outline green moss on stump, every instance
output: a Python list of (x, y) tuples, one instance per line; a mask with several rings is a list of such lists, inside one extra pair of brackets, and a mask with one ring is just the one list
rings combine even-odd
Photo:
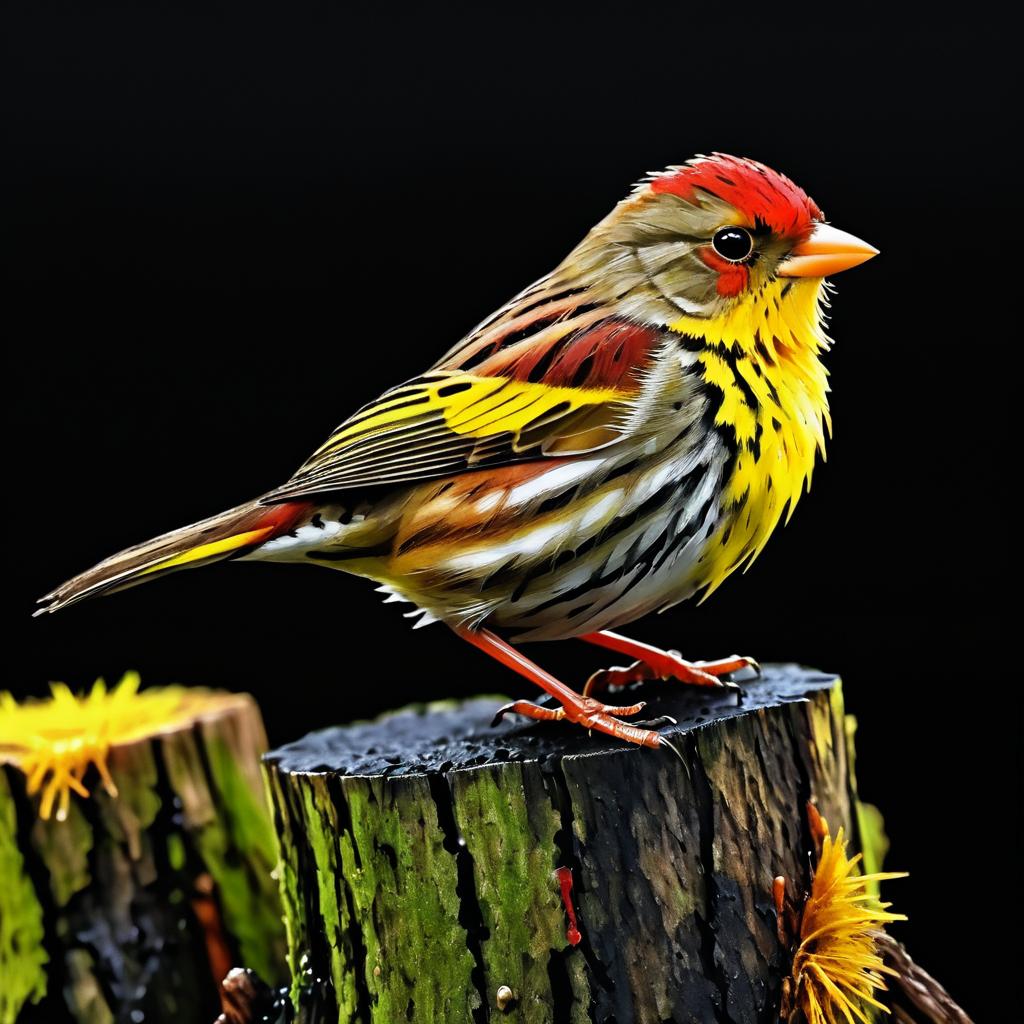
[(17, 818), (11, 792), (4, 774), (0, 771), (0, 981), (0, 1024), (14, 1024), (26, 1003), (38, 1003), (45, 995), (48, 954), (43, 946), (43, 910), (31, 881), (25, 873), (24, 859), (17, 843)]

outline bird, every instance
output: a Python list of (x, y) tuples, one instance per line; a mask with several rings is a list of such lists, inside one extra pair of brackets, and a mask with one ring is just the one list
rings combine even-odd
[[(824, 327), (833, 274), (868, 261), (878, 249), (827, 222), (819, 206), (789, 178), (752, 159), (713, 152), (647, 175), (554, 268), (480, 323), (425, 372), (392, 388), (345, 419), (284, 484), (246, 504), (124, 550), (64, 583), (39, 600), (38, 615), (180, 571), (227, 560), (313, 563), (367, 578), (390, 600), (411, 603), (417, 626), (437, 622), (545, 690), (553, 702), (513, 701), (498, 712), (573, 723), (647, 748), (669, 745), (655, 727), (628, 721), (644, 706), (606, 704), (609, 691), (644, 678), (720, 687), (757, 663), (745, 656), (697, 662), (621, 635), (617, 628), (688, 599), (706, 599), (736, 570), (750, 566), (780, 523), (790, 519), (831, 433), (825, 354), (831, 343)], [(635, 660), (632, 665), (596, 673), (581, 690), (573, 689), (522, 653), (518, 644), (577, 638)]]

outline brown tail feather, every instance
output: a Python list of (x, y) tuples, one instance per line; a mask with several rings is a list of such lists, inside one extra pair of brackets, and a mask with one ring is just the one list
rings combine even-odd
[(40, 599), (35, 615), (56, 611), (90, 597), (128, 588), (180, 569), (196, 567), (242, 554), (292, 528), (307, 507), (307, 503), (297, 502), (267, 506), (254, 501), (119, 552), (64, 583)]

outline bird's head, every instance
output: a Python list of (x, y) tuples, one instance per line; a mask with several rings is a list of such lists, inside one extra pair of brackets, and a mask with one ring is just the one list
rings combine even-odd
[(878, 250), (852, 235), (826, 224), (821, 209), (805, 192), (786, 177), (753, 160), (717, 154), (672, 167), (643, 181), (595, 231), (578, 252), (589, 255), (618, 277), (620, 293), (654, 300), (663, 311), (658, 318), (670, 323), (681, 314), (685, 320), (719, 321), (752, 311), (793, 290), (793, 283), (804, 282), (797, 292), (817, 297), (823, 278), (866, 261)]

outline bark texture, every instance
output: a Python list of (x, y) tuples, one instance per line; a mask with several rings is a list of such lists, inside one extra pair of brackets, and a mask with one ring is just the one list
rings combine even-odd
[[(771, 879), (786, 875), (792, 898), (800, 898), (809, 883), (805, 803), (812, 799), (833, 828), (843, 823), (857, 838), (857, 803), (851, 780), (847, 725), (838, 678), (792, 666), (769, 666), (737, 705), (736, 696), (655, 683), (628, 697), (648, 700), (647, 715), (672, 715), (679, 724), (662, 730), (682, 755), (628, 746), (564, 725), (489, 724), (498, 702), (483, 700), (410, 709), (376, 722), (318, 732), (267, 755), (265, 766), (280, 847), (279, 877), (288, 925), (294, 1000), (305, 1022), (456, 1024), (504, 1020), (535, 1024), (652, 1024), (668, 1021), (713, 1023), (775, 1021), (786, 958), (776, 936)], [(572, 869), (572, 898), (582, 940), (572, 945), (557, 868)]]
[(223, 694), (223, 701), (189, 726), (110, 749), (107, 763), (120, 795), (111, 798), (94, 779), (89, 799), (73, 798), (67, 821), (40, 819), (36, 799), (27, 797), (25, 776), (11, 764), (0, 766), (0, 949), (0, 1024), (113, 1024), (211, 1022), (221, 1009), (219, 981), (234, 963), (246, 963), (271, 980), (284, 980), (284, 938), (277, 887), (270, 874), (277, 857), (258, 764), (267, 742), (258, 709), (249, 697)]

